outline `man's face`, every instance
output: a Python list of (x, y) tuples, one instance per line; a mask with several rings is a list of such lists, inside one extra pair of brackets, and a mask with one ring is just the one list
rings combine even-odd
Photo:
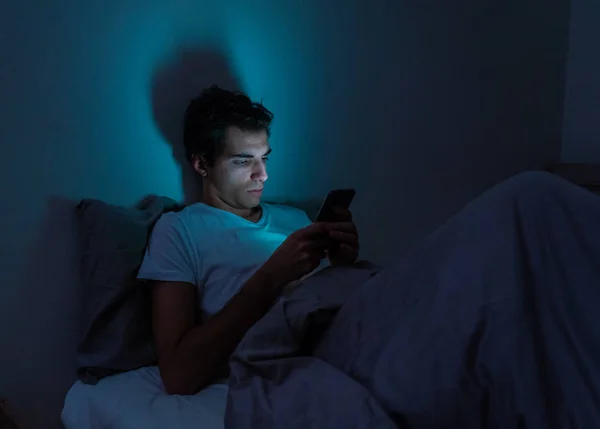
[(207, 174), (204, 179), (208, 181), (207, 191), (211, 193), (210, 198), (220, 205), (224, 202), (226, 209), (243, 210), (254, 208), (260, 203), (262, 192), (267, 177), (266, 165), (270, 149), (266, 131), (245, 131), (235, 127), (229, 127), (226, 131), (225, 140), (225, 146), (212, 167), (206, 167)]

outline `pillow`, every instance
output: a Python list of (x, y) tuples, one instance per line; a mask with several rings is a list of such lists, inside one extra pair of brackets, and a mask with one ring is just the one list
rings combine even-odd
[(84, 290), (83, 299), (83, 318), (84, 336), (77, 350), (77, 376), (83, 383), (95, 384), (102, 378), (112, 374), (154, 364), (156, 360), (151, 331), (151, 296), (147, 286), (137, 280), (137, 272), (141, 264), (152, 227), (163, 213), (182, 208), (174, 200), (164, 197), (151, 196), (146, 198), (134, 208), (127, 208), (111, 205), (98, 200), (84, 199), (77, 205), (77, 217), (82, 247), (81, 261), (81, 273)]

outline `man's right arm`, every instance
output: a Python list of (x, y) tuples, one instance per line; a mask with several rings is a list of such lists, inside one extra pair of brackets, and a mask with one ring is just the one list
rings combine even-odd
[(312, 224), (291, 234), (245, 284), (239, 292), (218, 312), (201, 325), (197, 325), (197, 295), (196, 278), (193, 267), (202, 262), (193, 260), (188, 249), (192, 247), (190, 239), (180, 228), (176, 217), (166, 216), (158, 221), (153, 231), (138, 277), (153, 282), (153, 329), (159, 367), (165, 388), (169, 393), (192, 394), (214, 381), (228, 362), (229, 358), (247, 331), (267, 312), (279, 295), (282, 287), (314, 270), (325, 255), (325, 249), (329, 242), (327, 224)]
[(153, 282), (153, 328), (160, 372), (166, 391), (170, 394), (193, 394), (207, 386), (221, 375), (228, 362), (230, 356), (251, 326), (264, 316), (279, 295), (281, 286), (269, 275), (259, 269), (241, 289), (222, 309), (203, 324), (197, 325), (196, 315), (197, 311), (196, 287), (190, 283), (180, 282)]

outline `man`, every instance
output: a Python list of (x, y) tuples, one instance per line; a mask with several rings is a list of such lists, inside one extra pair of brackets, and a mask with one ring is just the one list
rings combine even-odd
[(311, 223), (304, 212), (288, 207), (261, 203), (261, 197), (267, 178), (267, 162), (271, 149), (269, 142), (272, 113), (259, 103), (252, 102), (244, 93), (226, 91), (213, 85), (190, 103), (185, 115), (184, 140), (187, 156), (201, 179), (203, 192), (201, 200), (176, 213), (166, 213), (155, 225), (138, 277), (153, 282), (153, 328), (160, 372), (166, 391), (172, 394), (193, 394), (226, 373), (228, 359), (248, 329), (266, 313), (286, 285), (312, 272), (325, 257), (334, 265), (354, 263), (358, 255), (358, 239), (356, 229), (347, 210), (339, 211), (340, 223)]

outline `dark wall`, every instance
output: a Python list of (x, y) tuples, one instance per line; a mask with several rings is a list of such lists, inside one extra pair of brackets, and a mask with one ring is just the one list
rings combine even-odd
[(362, 239), (363, 257), (384, 262), (408, 248), (488, 186), (520, 170), (545, 166), (559, 159), (569, 7), (567, 0), (475, 0), (333, 1), (311, 0), (291, 7), (275, 0), (210, 2), (177, 0), (120, 2), (59, 0), (24, 2), (4, 2), (0, 9), (0, 170), (4, 202), (0, 218), (0, 397), (5, 397), (27, 428), (58, 428), (63, 396), (74, 379), (74, 351), (78, 333), (79, 285), (76, 272), (77, 256), (72, 207), (82, 197), (100, 198), (116, 204), (132, 204), (146, 194), (155, 193), (182, 199), (194, 190), (178, 152), (181, 118), (187, 100), (212, 82), (243, 88), (276, 112), (268, 197), (320, 200), (331, 187), (355, 187), (358, 192), (353, 208)]
[(600, 46), (600, 28), (598, 24), (600, 17), (600, 2), (593, 0), (572, 0), (570, 40), (567, 68), (567, 81), (564, 114), (563, 145), (561, 159), (566, 162), (585, 162), (600, 163), (600, 55), (598, 55), (598, 46)]

